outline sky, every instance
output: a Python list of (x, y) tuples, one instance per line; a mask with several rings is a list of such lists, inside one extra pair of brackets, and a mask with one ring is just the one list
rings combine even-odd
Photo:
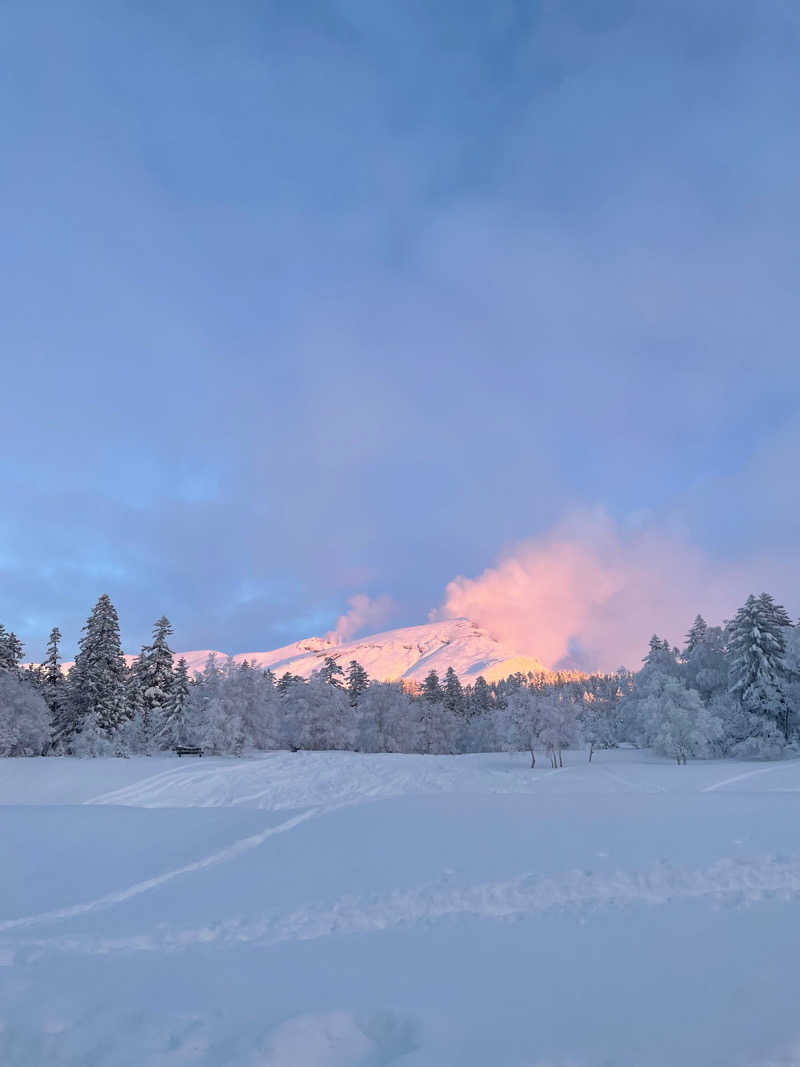
[(0, 621), (20, 634), (34, 659), (57, 623), (70, 656), (91, 606), (106, 591), (120, 610), (125, 649), (136, 651), (162, 612), (174, 622), (173, 647), (255, 652), (328, 631), (340, 637), (465, 613), (533, 656), (608, 668), (641, 656), (654, 629), (678, 643), (698, 610), (720, 622), (753, 590), (770, 589), (795, 616), (800, 612), (800, 360), (798, 352), (800, 9), (786, 0), (567, 0), (417, 3), (358, 0), (7, 3), (0, 17), (0, 438), (4, 491), (0, 519)]

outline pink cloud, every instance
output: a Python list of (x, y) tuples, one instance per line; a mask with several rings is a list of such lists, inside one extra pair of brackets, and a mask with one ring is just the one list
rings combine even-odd
[(726, 563), (712, 560), (684, 538), (647, 526), (625, 532), (604, 514), (578, 514), (541, 537), (515, 545), (477, 578), (456, 577), (446, 588), (443, 605), (432, 616), (436, 618), (467, 617), (515, 651), (534, 655), (550, 667), (572, 659), (585, 668), (611, 670), (622, 664), (634, 668), (639, 665), (651, 634), (657, 632), (679, 645), (695, 614), (702, 613), (711, 624), (730, 617), (751, 591), (773, 590), (779, 599), (798, 589), (796, 565), (791, 581), (784, 561), (768, 558)]
[(364, 594), (357, 594), (348, 599), (349, 609), (337, 619), (334, 629), (325, 635), (330, 639), (334, 640), (338, 643), (345, 643), (362, 631), (368, 628), (375, 629), (383, 623), (390, 613), (393, 606), (393, 600), (387, 595), (371, 598)]

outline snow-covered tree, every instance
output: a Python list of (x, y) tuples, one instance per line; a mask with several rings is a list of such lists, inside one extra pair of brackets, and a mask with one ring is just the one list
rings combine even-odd
[(198, 685), (192, 687), (190, 691), (190, 712), (189, 717), (191, 742), (201, 746), (203, 750), (213, 754), (241, 754), (245, 741), (243, 725), (239, 711), (226, 690), (233, 666), (230, 660), (222, 668), (215, 655), (210, 654)]
[(13, 670), (0, 671), (0, 756), (25, 756), (42, 755), (50, 744), (50, 718), (49, 711), (40, 691)]
[(619, 702), (618, 689), (608, 681), (605, 686), (598, 686), (583, 694), (577, 710), (577, 724), (580, 735), (587, 748), (588, 761), (591, 762), (595, 750), (615, 747), (621, 739), (620, 733)]
[(553, 693), (546, 697), (540, 696), (535, 698), (539, 704), (539, 720), (538, 741), (547, 751), (553, 768), (563, 768), (563, 751), (573, 745), (577, 739), (577, 724), (575, 708), (563, 695)]
[(472, 692), (472, 713), (480, 715), (489, 711), (492, 706), (492, 700), (491, 691), (485, 678), (481, 674), (475, 681)]
[[(413, 712), (416, 719), (416, 734), (418, 751), (429, 754), (440, 753), (450, 753), (456, 751), (456, 740), (458, 732), (458, 723), (454, 714), (445, 708), (440, 690), (437, 698), (432, 685), (423, 690), (423, 698), (413, 702)], [(425, 695), (429, 691), (431, 695)]]
[(706, 626), (704, 622), (702, 630), (697, 632), (694, 626), (688, 637), (687, 646), (682, 655), (686, 682), (689, 687), (696, 689), (705, 703), (709, 704), (714, 698), (727, 691), (728, 685), (728, 666), (725, 647), (725, 633), (720, 626)]
[(773, 725), (781, 732), (785, 741), (789, 739), (790, 711), (788, 687), (790, 680), (784, 657), (786, 650), (785, 629), (791, 625), (791, 620), (783, 607), (776, 604), (769, 594), (763, 593), (758, 597), (751, 595), (737, 613), (728, 630), (729, 687), (732, 697), (738, 701), (744, 714), (748, 735), (768, 739), (766, 748), (772, 749)]
[(278, 681), (276, 686), (278, 691), (283, 697), (295, 681), (303, 681), (289, 671), (286, 671)]
[(672, 679), (658, 692), (652, 691), (643, 701), (643, 712), (647, 719), (648, 741), (655, 751), (673, 758), (680, 764), (685, 764), (689, 758), (708, 758), (716, 754), (723, 735), (723, 723), (703, 703), (695, 690), (688, 689), (676, 679)]
[(158, 734), (158, 741), (161, 747), (169, 749), (188, 743), (188, 707), (190, 692), (190, 684), (186, 660), (181, 656), (176, 666), (168, 700)]
[(463, 716), (465, 713), (465, 701), (463, 689), (460, 681), (453, 667), (449, 666), (446, 672), (444, 687), (443, 703), (446, 710), (455, 715)]
[(443, 700), (443, 693), (438, 674), (435, 669), (432, 669), (423, 681), (422, 694), (423, 700), (433, 703), (439, 702)]
[(701, 615), (698, 613), (686, 637), (686, 647), (683, 654), (683, 659), (688, 659), (699, 645), (703, 643), (707, 638), (708, 628), (707, 624)]
[(503, 747), (512, 751), (526, 750), (530, 753), (531, 769), (536, 767), (536, 751), (540, 746), (540, 734), (542, 727), (542, 707), (538, 694), (535, 690), (520, 687), (515, 689), (508, 698), (506, 708), (495, 713), (498, 734), (503, 740)]
[(408, 752), (419, 751), (419, 743), (417, 735), (418, 720), (413, 711), (410, 699), (399, 684), (372, 682), (362, 697), (359, 705), (357, 724), (357, 747), (362, 752)]
[(650, 639), (648, 652), (643, 661), (643, 671), (658, 672), (676, 676), (679, 672), (677, 660), (677, 651), (672, 647), (666, 638), (662, 639), (655, 633)]
[(79, 644), (79, 651), (68, 679), (69, 700), (71, 716), (68, 732), (70, 737), (82, 728), (83, 720), (89, 715), (96, 715), (97, 727), (109, 737), (119, 728), (126, 716), (126, 666), (121, 647), (118, 615), (108, 596), (104, 594), (99, 599), (85, 625)]
[(6, 631), (5, 627), (0, 623), (0, 672), (18, 672), (21, 668), (24, 651), (23, 645), (15, 633)]
[(369, 678), (367, 672), (356, 660), (352, 660), (349, 665), (347, 675), (347, 682), (346, 686), (352, 706), (357, 706), (363, 693), (366, 691), (369, 685)]
[(142, 648), (138, 663), (138, 672), (141, 684), (145, 716), (150, 722), (151, 729), (159, 729), (169, 702), (173, 683), (173, 654), (167, 639), (174, 632), (168, 618), (162, 615), (155, 623), (153, 629), (153, 640), (151, 644)]
[(664, 642), (655, 634), (650, 640), (648, 655), (644, 658), (641, 670), (633, 676), (633, 682), (623, 695), (619, 703), (620, 740), (636, 744), (647, 744), (646, 716), (643, 710), (643, 703), (647, 696), (655, 692), (660, 692), (669, 681), (678, 677), (679, 671), (678, 664), (664, 648)]
[(70, 742), (70, 750), (74, 756), (93, 758), (123, 754), (121, 750), (114, 745), (109, 737), (106, 729), (100, 725), (98, 715), (95, 711), (91, 711), (81, 719), (80, 729)]
[(343, 685), (344, 670), (340, 665), (334, 656), (327, 656), (324, 660), (323, 665), (318, 672), (321, 679), (330, 686), (339, 687)]
[(61, 635), (59, 628), (55, 626), (50, 633), (47, 647), (46, 658), (41, 668), (41, 691), (50, 712), (51, 728), (51, 742), (58, 749), (69, 728), (70, 719), (67, 695), (66, 681), (61, 665), (60, 647)]

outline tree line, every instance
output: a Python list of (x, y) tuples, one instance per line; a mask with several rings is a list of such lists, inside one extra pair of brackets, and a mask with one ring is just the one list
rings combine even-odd
[(451, 666), (442, 679), (432, 670), (420, 685), (372, 681), (357, 660), (343, 665), (334, 654), (326, 656), (309, 680), (211, 656), (203, 669), (191, 678), (185, 661), (175, 658), (169, 643), (173, 627), (163, 615), (154, 625), (152, 640), (128, 666), (122, 650), (118, 615), (107, 594), (100, 597), (83, 629), (75, 662), (66, 676), (62, 668), (59, 629), (52, 630), (43, 664), (23, 668), (23, 647), (17, 636), (0, 625), (0, 756), (54, 754), (81, 756), (151, 754), (193, 744), (212, 754), (239, 754), (252, 749), (343, 749), (368, 752), (451, 753), (524, 749), (558, 767), (566, 749), (584, 745), (589, 759), (595, 749), (627, 744), (649, 747), (680, 762), (706, 757), (777, 758), (800, 746), (800, 627), (794, 627), (784, 608), (767, 593), (749, 597), (732, 621), (711, 627), (698, 614), (681, 648), (654, 634), (639, 671), (621, 669), (611, 674), (543, 673), (516, 674), (495, 683), (482, 678), (464, 686)]

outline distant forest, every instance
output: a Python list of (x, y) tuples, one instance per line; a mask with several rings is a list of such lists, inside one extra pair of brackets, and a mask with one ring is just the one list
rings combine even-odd
[(545, 672), (512, 675), (502, 681), (463, 685), (451, 667), (442, 679), (432, 670), (421, 685), (372, 681), (358, 662), (342, 663), (331, 653), (308, 680), (210, 656), (204, 670), (190, 678), (184, 659), (175, 660), (169, 643), (173, 630), (165, 616), (155, 622), (152, 640), (128, 668), (122, 652), (118, 614), (107, 594), (100, 597), (85, 624), (76, 661), (66, 676), (61, 666), (59, 629), (52, 630), (44, 663), (23, 667), (23, 647), (17, 636), (0, 625), (0, 756), (124, 756), (153, 754), (193, 745), (210, 754), (240, 755), (251, 750), (301, 749), (407, 753), (453, 753), (524, 750), (555, 767), (563, 765), (563, 751), (583, 746), (589, 760), (594, 750), (626, 744), (650, 748), (681, 763), (693, 758), (726, 757), (776, 759), (800, 749), (800, 630), (769, 594), (750, 595), (733, 619), (720, 626), (709, 626), (698, 614), (680, 648), (654, 634), (639, 671), (587, 675)]

